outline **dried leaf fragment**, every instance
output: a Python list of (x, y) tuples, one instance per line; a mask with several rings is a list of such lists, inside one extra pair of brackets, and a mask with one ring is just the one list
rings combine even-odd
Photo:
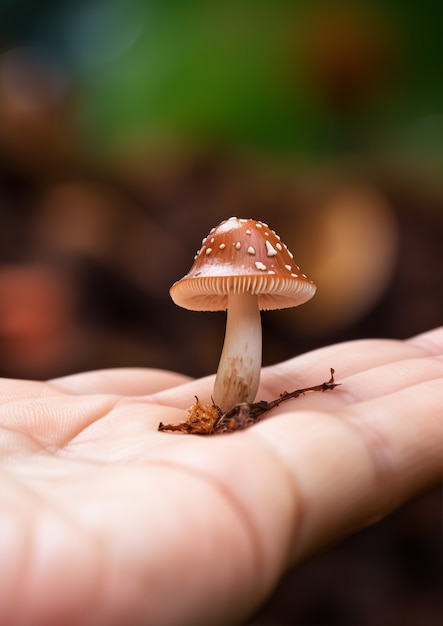
[(245, 429), (258, 422), (262, 415), (288, 399), (295, 398), (310, 392), (323, 392), (332, 390), (341, 384), (334, 381), (334, 369), (330, 369), (331, 376), (329, 380), (318, 385), (281, 393), (279, 397), (269, 402), (265, 401), (260, 401), (253, 403), (244, 402), (236, 405), (224, 414), (217, 405), (206, 405), (198, 400), (190, 407), (186, 421), (176, 424), (164, 424), (160, 422), (158, 430), (166, 432), (180, 432), (189, 434), (210, 435), (221, 433), (229, 433)]
[(175, 424), (170, 424), (164, 425), (161, 421), (158, 427), (159, 431), (180, 432), (191, 434), (212, 434), (214, 426), (217, 421), (222, 415), (220, 409), (214, 405), (210, 406), (200, 402), (197, 397), (195, 402), (188, 410), (188, 416), (186, 421)]

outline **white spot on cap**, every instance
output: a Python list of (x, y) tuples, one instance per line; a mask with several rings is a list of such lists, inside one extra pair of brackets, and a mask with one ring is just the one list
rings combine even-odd
[(251, 230), (249, 229), (248, 229), (245, 231), (247, 235), (250, 235), (251, 234)]
[(255, 222), (257, 223), (255, 224), (257, 228), (262, 228), (263, 226), (263, 224), (259, 222)]
[(265, 266), (262, 262), (258, 261), (254, 263), (256, 264), (255, 265), (258, 270), (266, 271), (266, 264)]
[(208, 255), (212, 252), (212, 248), (208, 247), (206, 250), (206, 255)]
[(266, 240), (265, 243), (267, 252), (267, 256), (271, 257), (276, 255), (278, 254), (274, 247), (272, 246), (268, 240)]
[(240, 243), (239, 241), (235, 243), (235, 248), (238, 250), (240, 250), (241, 246), (241, 241)]
[(215, 240), (213, 236), (210, 241), (211, 244), (213, 244)]
[(270, 271), (269, 269), (268, 274), (275, 274), (275, 271), (271, 270)]
[(292, 260), (294, 257), (294, 255), (288, 250), (287, 249), (288, 254)]
[(287, 264), (286, 263), (285, 268), (289, 271), (293, 270), (292, 269), (291, 265)]
[(291, 273), (291, 276), (295, 278), (298, 278), (298, 275), (295, 273)]
[(221, 250), (225, 248), (226, 246), (226, 244), (225, 243), (221, 243), (219, 246), (219, 250), (220, 248)]
[(249, 246), (247, 250), (248, 254), (253, 255), (257, 254), (256, 253), (255, 248), (253, 246)]
[(276, 244), (276, 248), (280, 251), (283, 249), (281, 244), (278, 241)]

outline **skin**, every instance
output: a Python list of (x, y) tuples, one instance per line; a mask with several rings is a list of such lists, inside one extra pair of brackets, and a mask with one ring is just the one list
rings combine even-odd
[(44, 383), (18, 380), (0, 381), (0, 436), (0, 623), (10, 625), (184, 625), (240, 623), (265, 600), (284, 572), (350, 532), (378, 520), (404, 502), (440, 482), (443, 433), (443, 327), (406, 341), (366, 340), (326, 347), (264, 370), (258, 397), (269, 401), (282, 391), (324, 381), (332, 365), (342, 386), (332, 392), (307, 395), (280, 405), (263, 421), (246, 431), (206, 438), (157, 432), (158, 421), (180, 421), (195, 394), (204, 397), (211, 394), (213, 378), (191, 381), (175, 374), (150, 370), (109, 370), (82, 374)]

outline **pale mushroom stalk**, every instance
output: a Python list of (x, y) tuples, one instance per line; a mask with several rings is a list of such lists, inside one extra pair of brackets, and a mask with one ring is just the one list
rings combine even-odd
[(231, 292), (228, 296), (227, 319), (225, 339), (220, 359), (213, 391), (213, 401), (224, 413), (240, 402), (253, 402), (259, 385), (262, 355), (262, 336), (260, 312), (257, 296), (248, 292), (240, 293)]

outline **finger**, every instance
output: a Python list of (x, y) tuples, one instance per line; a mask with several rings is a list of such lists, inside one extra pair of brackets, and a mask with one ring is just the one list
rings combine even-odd
[(161, 390), (183, 384), (190, 380), (188, 376), (159, 369), (137, 368), (114, 368), (76, 374), (50, 380), (49, 383), (53, 388), (76, 394), (107, 393), (126, 395), (142, 395), (155, 393)]
[(414, 345), (424, 350), (428, 354), (443, 355), (443, 326), (439, 327), (415, 336), (408, 340), (410, 344)]
[(411, 386), (380, 398), (370, 400), (329, 413), (304, 411), (296, 414), (288, 413), (273, 420), (264, 421), (251, 430), (252, 436), (260, 438), (265, 448), (271, 448), (281, 460), (292, 478), (298, 501), (298, 521), (294, 530), (292, 557), (294, 562), (298, 562), (329, 543), (384, 516), (409, 498), (439, 482), (441, 478), (443, 427), (440, 408), (443, 404), (443, 379), (434, 380)]
[(0, 405), (16, 400), (24, 400), (39, 397), (46, 394), (49, 395), (58, 395), (58, 391), (54, 389), (50, 390), (45, 383), (37, 381), (16, 379), (0, 378)]
[[(386, 339), (382, 340), (372, 339), (357, 340), (324, 347), (263, 370), (260, 389), (261, 393), (260, 398), (267, 400), (284, 390), (299, 388), (316, 384), (328, 379), (330, 367), (334, 368), (337, 382), (341, 382), (345, 377), (382, 365), (397, 361), (434, 354), (439, 350), (443, 354), (443, 333), (436, 336), (431, 349), (427, 346), (426, 341), (403, 341)], [(280, 389), (283, 383), (284, 389)]]
[(265, 416), (270, 418), (290, 410), (298, 411), (307, 410), (335, 410), (355, 403), (374, 398), (380, 398), (405, 388), (428, 381), (443, 378), (443, 357), (430, 357), (414, 358), (401, 360), (371, 368), (353, 375), (340, 379), (340, 386), (331, 392), (319, 393), (308, 393), (285, 402)]
[(82, 396), (60, 394), (49, 397), (36, 397), (24, 400), (20, 398), (0, 405), (0, 430), (2, 434), (0, 442), (0, 455), (14, 454), (18, 451), (30, 453), (37, 452), (43, 452), (47, 454), (55, 454), (69, 442), (93, 423), (108, 415), (119, 401), (120, 397), (109, 394)]

